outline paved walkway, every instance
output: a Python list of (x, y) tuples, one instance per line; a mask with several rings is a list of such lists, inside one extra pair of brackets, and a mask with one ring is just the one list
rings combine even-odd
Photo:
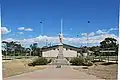
[(40, 70), (28, 73), (26, 73), (19, 75), (14, 76), (7, 78), (3, 79), (6, 80), (102, 80), (100, 79), (99, 79), (96, 77), (92, 75), (89, 75), (83, 72), (80, 72), (69, 67), (56, 68), (54, 67), (50, 67), (43, 70)]

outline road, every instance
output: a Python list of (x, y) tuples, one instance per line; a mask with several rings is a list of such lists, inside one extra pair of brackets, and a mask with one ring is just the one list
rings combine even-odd
[(96, 77), (95, 76), (86, 74), (86, 73), (75, 70), (70, 67), (54, 68), (56, 67), (50, 67), (43, 70), (40, 70), (28, 73), (26, 73), (19, 75), (14, 76), (7, 78), (3, 79), (6, 80), (101, 80), (103, 79), (99, 79)]

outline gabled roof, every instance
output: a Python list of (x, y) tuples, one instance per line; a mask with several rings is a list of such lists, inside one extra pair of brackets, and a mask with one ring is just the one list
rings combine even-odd
[[(77, 47), (65, 44), (63, 44), (63, 48), (65, 48), (76, 51), (80, 51), (81, 49)], [(43, 53), (45, 51), (54, 50), (52, 49), (56, 49), (61, 45), (56, 45), (48, 47), (43, 47), (42, 49)]]

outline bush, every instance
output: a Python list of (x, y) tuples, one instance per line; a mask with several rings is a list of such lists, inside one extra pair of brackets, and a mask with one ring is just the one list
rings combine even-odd
[(35, 63), (35, 65), (46, 65), (48, 62), (46, 58), (43, 58), (41, 57), (37, 59), (32, 63)]
[(90, 69), (87, 67), (82, 67), (82, 69)]
[(48, 62), (46, 58), (43, 58), (41, 57), (37, 59), (31, 63), (28, 64), (28, 66), (32, 66), (39, 65), (44, 65), (48, 64)]
[(35, 64), (33, 63), (29, 63), (28, 66), (35, 66)]
[(69, 61), (69, 60), (68, 56), (66, 59)]
[(92, 66), (93, 65), (93, 61), (92, 63), (88, 58), (78, 57), (77, 57), (72, 59), (71, 58), (70, 62), (72, 65), (81, 66), (81, 65), (84, 66)]
[(16, 57), (16, 59), (22, 59), (22, 57)]
[(118, 63), (112, 62), (103, 62), (105, 63), (101, 63), (101, 65), (109, 65), (116, 64)]
[(52, 62), (52, 59), (51, 59), (47, 62), (50, 63)]
[(78, 57), (71, 59), (70, 62), (72, 65), (78, 65), (76, 66), (82, 65), (84, 61), (83, 58), (76, 58)]
[(91, 62), (86, 62), (88, 63), (83, 63), (83, 66), (92, 66), (94, 64)]

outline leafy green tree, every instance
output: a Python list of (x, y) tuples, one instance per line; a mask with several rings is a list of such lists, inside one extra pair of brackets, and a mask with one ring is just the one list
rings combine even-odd
[(104, 38), (106, 39), (101, 42), (100, 43), (100, 48), (103, 50), (114, 50), (117, 51), (113, 54), (105, 54), (108, 55), (118, 55), (118, 47), (117, 40), (113, 38), (107, 37), (109, 38)]
[(30, 45), (30, 47), (32, 51), (32, 55), (35, 56), (37, 52), (38, 44), (36, 43), (34, 43)]
[(101, 42), (100, 43), (100, 47), (103, 48), (111, 48), (115, 49), (117, 45), (117, 40), (113, 38), (108, 38), (110, 37), (106, 38), (104, 38), (106, 39)]
[(8, 55), (12, 55), (12, 51), (13, 53), (15, 46), (14, 48), (14, 43), (16, 42), (11, 41), (13, 42), (2, 41), (2, 43), (5, 43), (4, 48)]
[(2, 43), (6, 44), (3, 46), (5, 50), (7, 53), (7, 55), (18, 55), (16, 56), (20, 55), (24, 55), (23, 52), (24, 54), (24, 49), (26, 48), (22, 47), (20, 43), (18, 45), (18, 42), (10, 41), (12, 42), (2, 41)]
[(29, 53), (29, 56), (31, 56), (31, 49), (30, 48), (26, 48), (25, 51), (25, 53)]

